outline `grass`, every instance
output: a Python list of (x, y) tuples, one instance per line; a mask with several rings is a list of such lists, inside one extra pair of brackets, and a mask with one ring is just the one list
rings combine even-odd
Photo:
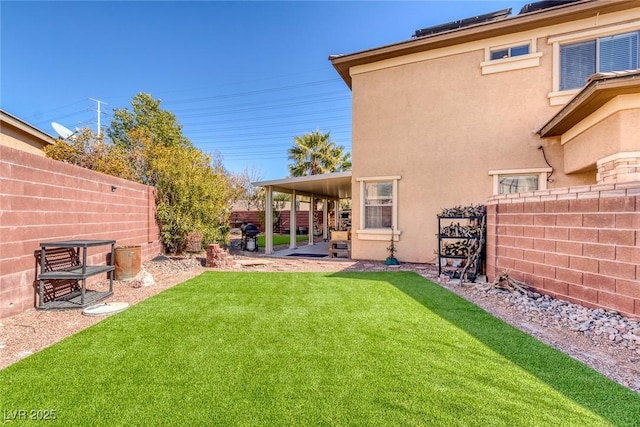
[(349, 425), (502, 426), (637, 426), (640, 419), (640, 395), (615, 383), (582, 364), (528, 336), (446, 290), (411, 272), (363, 273), (248, 273), (208, 272), (109, 318), (0, 372), (0, 409), (53, 410), (62, 425)]
[[(282, 245), (290, 243), (290, 235), (279, 235), (275, 234), (277, 235), (273, 235), (273, 245), (275, 246)], [(258, 235), (258, 246), (264, 249), (265, 245), (265, 235)], [(296, 242), (308, 241), (308, 235), (296, 235)]]

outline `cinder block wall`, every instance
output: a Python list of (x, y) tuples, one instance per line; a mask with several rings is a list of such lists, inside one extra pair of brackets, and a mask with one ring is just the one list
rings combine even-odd
[(489, 280), (494, 280), (497, 274), (507, 270), (510, 276), (534, 287), (542, 293), (590, 307), (612, 309), (633, 318), (640, 318), (640, 181), (618, 184), (605, 184), (548, 190), (517, 194), (496, 196), (488, 202), (487, 235), (487, 274)]
[[(231, 213), (229, 218), (230, 226), (233, 227), (240, 227), (243, 221), (257, 225), (263, 233), (264, 231), (264, 226), (259, 211), (242, 211), (238, 210)], [(291, 215), (289, 210), (283, 210), (278, 212), (280, 213), (280, 220), (274, 229), (275, 232), (280, 233), (286, 233), (290, 226), (290, 219)], [(308, 211), (296, 211), (296, 227), (303, 227), (309, 230), (309, 215)], [(318, 210), (318, 220), (322, 225), (323, 212)], [(334, 224), (330, 224), (331, 227)]]
[[(22, 312), (36, 305), (35, 283), (37, 270), (34, 253), (39, 250), (41, 242), (77, 239), (101, 239), (116, 240), (118, 246), (141, 245), (142, 262), (154, 257), (162, 252), (155, 216), (155, 195), (154, 188), (3, 146), (0, 148), (0, 319)], [(105, 262), (109, 247), (105, 246), (88, 251), (90, 262), (99, 264)]]

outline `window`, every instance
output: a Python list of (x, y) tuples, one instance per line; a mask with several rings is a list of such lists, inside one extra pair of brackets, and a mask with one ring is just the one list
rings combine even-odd
[(503, 43), (485, 47), (484, 58), (480, 65), (482, 75), (488, 75), (492, 74), (532, 68), (540, 66), (540, 59), (542, 56), (542, 52), (537, 52), (537, 40), (534, 38), (530, 39), (502, 39)]
[(502, 49), (492, 50), (490, 53), (490, 59), (491, 61), (505, 58), (525, 55), (529, 54), (530, 47), (528, 43), (524, 45), (510, 47)]
[(358, 239), (367, 240), (388, 240), (393, 229), (394, 239), (397, 239), (400, 235), (398, 228), (398, 182), (401, 176), (381, 176), (377, 177), (357, 178), (360, 185), (360, 205), (361, 209), (359, 217), (359, 223), (356, 231)]
[(640, 31), (597, 38), (560, 46), (560, 90), (567, 90), (579, 88), (585, 85), (588, 78), (594, 73), (635, 69), (639, 67), (638, 59), (639, 55), (639, 41)]
[(515, 175), (511, 176), (499, 176), (499, 183), (498, 194), (520, 193), (521, 192), (534, 191), (539, 189), (539, 177), (536, 175)]
[(364, 229), (373, 228), (392, 228), (393, 190), (393, 182), (376, 182), (374, 183), (365, 183), (364, 204), (364, 214), (365, 218)]
[(547, 187), (547, 176), (552, 172), (552, 168), (533, 168), (531, 169), (522, 169), (502, 170), (490, 171), (489, 174), (493, 176), (493, 195), (527, 192), (539, 190), (545, 190)]

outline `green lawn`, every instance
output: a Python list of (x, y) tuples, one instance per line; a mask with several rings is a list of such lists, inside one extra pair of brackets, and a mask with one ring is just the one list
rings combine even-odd
[(207, 272), (109, 318), (0, 372), (0, 409), (55, 410), (60, 425), (177, 425), (309, 426), (314, 425), (535, 426), (638, 426), (640, 419), (640, 395), (611, 381), (591, 369), (502, 322), (446, 290), (411, 272), (363, 273), (275, 273)]
[[(273, 235), (273, 245), (275, 246), (282, 245), (290, 243), (290, 237), (287, 233), (287, 235)], [(265, 235), (258, 235), (258, 246), (264, 249), (265, 245)], [(308, 241), (308, 235), (296, 235), (296, 242)]]

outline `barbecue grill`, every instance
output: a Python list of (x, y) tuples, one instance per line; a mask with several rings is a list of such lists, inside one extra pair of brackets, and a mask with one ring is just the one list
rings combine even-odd
[(241, 225), (242, 234), (241, 249), (245, 251), (258, 251), (258, 242), (257, 237), (260, 232), (259, 228), (256, 225), (249, 223)]

